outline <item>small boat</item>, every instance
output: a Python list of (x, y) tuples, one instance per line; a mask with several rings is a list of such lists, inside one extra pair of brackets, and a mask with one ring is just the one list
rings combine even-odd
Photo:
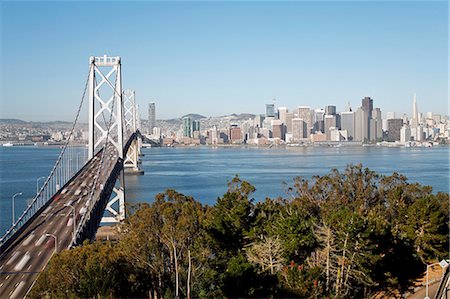
[(4, 143), (3, 146), (5, 147), (9, 147), (13, 146), (13, 144), (9, 142), (8, 143)]

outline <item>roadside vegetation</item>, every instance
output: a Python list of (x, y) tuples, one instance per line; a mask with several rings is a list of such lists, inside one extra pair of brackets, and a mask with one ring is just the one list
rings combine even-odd
[(296, 178), (288, 189), (286, 198), (268, 199), (256, 202), (252, 197), (255, 187), (236, 176), (228, 185), (228, 191), (211, 207), (173, 190), (157, 195), (152, 204), (140, 204), (132, 208), (132, 215), (118, 227), (120, 238), (116, 243), (85, 242), (83, 246), (56, 254), (39, 278), (30, 295), (31, 298), (126, 297), (153, 298), (289, 297), (334, 298), (369, 297), (378, 294), (403, 294), (423, 273), (427, 264), (448, 257), (449, 195), (444, 193), (433, 194), (431, 187), (408, 183), (407, 178), (395, 173), (390, 176), (383, 176), (359, 165), (347, 167), (342, 173), (334, 169), (327, 175), (310, 179)]

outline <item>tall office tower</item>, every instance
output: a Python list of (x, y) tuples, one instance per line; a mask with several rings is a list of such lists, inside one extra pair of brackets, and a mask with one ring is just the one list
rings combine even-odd
[(282, 123), (286, 125), (286, 115), (288, 111), (289, 110), (285, 107), (279, 107), (278, 110), (279, 119)]
[(354, 139), (355, 133), (355, 112), (351, 111), (346, 111), (348, 112), (341, 112), (341, 130), (346, 130), (348, 138), (346, 139), (350, 141)]
[(327, 105), (329, 106), (325, 106), (325, 115), (335, 115), (336, 113), (336, 106), (332, 105)]
[(362, 100), (362, 108), (366, 111), (368, 112), (369, 117), (373, 116), (372, 115), (373, 107), (373, 99), (372, 99), (369, 97), (364, 97)]
[(149, 103), (148, 116), (148, 120), (149, 132), (151, 135), (151, 131), (152, 133), (154, 127), (156, 127), (156, 110), (155, 103), (153, 102), (151, 103)]
[(367, 125), (367, 140), (371, 140), (375, 139), (370, 135), (371, 130), (372, 132), (371, 125), (370, 127), (371, 122), (373, 107), (373, 99), (372, 99), (369, 97), (364, 97), (362, 100), (362, 109), (366, 111), (367, 113), (367, 121), (366, 119)]
[(242, 134), (241, 127), (240, 129), (237, 125), (233, 125), (230, 129), (229, 134), (230, 141), (233, 143), (238, 143), (242, 142), (243, 138), (242, 139)]
[(413, 127), (417, 127), (419, 123), (419, 118), (418, 120), (419, 115), (417, 114), (419, 114), (417, 106), (416, 94), (414, 94), (413, 103), (413, 110), (411, 122), (411, 126)]
[(200, 121), (198, 120), (193, 120), (192, 123), (192, 129), (193, 133), (195, 131), (200, 131)]
[(183, 137), (192, 137), (192, 121), (190, 117), (184, 117), (183, 120)]
[(369, 134), (368, 129), (368, 114), (366, 110), (365, 110), (361, 107), (360, 107), (356, 110), (355, 115), (355, 133), (354, 140), (363, 142), (367, 141), (369, 137), (368, 134)]
[(418, 125), (417, 128), (417, 136), (416, 140), (419, 141), (423, 141), (424, 139), (424, 127), (422, 125)]
[(306, 139), (307, 131), (306, 123), (303, 119), (299, 118), (293, 118), (292, 121), (292, 138), (294, 142), (300, 142)]
[(288, 133), (292, 133), (292, 121), (294, 117), (294, 113), (292, 112), (287, 112), (286, 115), (286, 124), (285, 122), (286, 128), (286, 132)]
[(260, 129), (261, 128), (263, 127), (263, 123), (265, 119), (265, 115), (261, 114), (260, 115), (256, 115), (254, 120), (254, 124), (255, 128), (257, 125)]
[(400, 131), (400, 142), (405, 143), (405, 142), (409, 142), (411, 139), (411, 129), (407, 126), (406, 125), (402, 127)]
[(272, 120), (272, 137), (274, 138), (278, 138), (282, 140), (285, 140), (285, 127), (284, 123), (280, 120)]
[(382, 129), (383, 131), (387, 131), (388, 129), (388, 119), (392, 119), (396, 118), (395, 112), (388, 112), (387, 111), (386, 116), (382, 121)]
[(266, 104), (266, 117), (275, 117), (275, 104)]
[(382, 113), (380, 108), (375, 108), (372, 112), (372, 118), (376, 120), (376, 126), (375, 130), (376, 134), (376, 139), (374, 140), (378, 140), (383, 137), (383, 126)]
[(306, 134), (308, 135), (304, 138), (309, 138), (311, 129), (312, 127), (312, 119), (311, 110), (309, 106), (301, 106), (297, 107), (297, 112), (298, 118), (303, 119), (303, 120), (306, 124), (307, 129), (306, 130)]
[(313, 132), (320, 132), (324, 133), (324, 120), (325, 110), (323, 109), (316, 109), (314, 110), (313, 121)]
[(388, 130), (387, 141), (392, 142), (396, 141), (400, 141), (400, 131), (403, 126), (403, 119), (389, 119), (388, 122)]
[(211, 142), (211, 144), (218, 144), (219, 135), (219, 131), (218, 131), (216, 126), (214, 125), (215, 126), (211, 129), (210, 130), (210, 135), (209, 135)]
[(324, 120), (324, 127), (327, 141), (328, 140), (330, 140), (330, 128), (336, 128), (336, 115), (325, 115)]

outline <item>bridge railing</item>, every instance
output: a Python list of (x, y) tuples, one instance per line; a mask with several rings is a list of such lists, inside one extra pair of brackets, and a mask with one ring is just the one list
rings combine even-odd
[(87, 158), (87, 151), (84, 147), (80, 148), (80, 147), (69, 146), (69, 142), (68, 140), (62, 149), (50, 173), (41, 187), (38, 192), (27, 206), (25, 210), (0, 239), (0, 248), (8, 240), (35, 215), (36, 212), (38, 211), (51, 200), (72, 177), (85, 165)]
[(0, 239), (0, 248), (3, 248), (6, 243), (39, 211), (42, 207), (48, 203), (73, 176), (80, 169), (83, 167), (87, 159), (87, 148), (86, 152), (78, 150), (73, 146), (74, 134), (88, 86), (88, 79), (86, 82), (80, 103), (77, 112), (76, 116), (66, 140), (66, 141), (50, 173), (42, 186), (17, 220), (13, 219), (13, 224)]

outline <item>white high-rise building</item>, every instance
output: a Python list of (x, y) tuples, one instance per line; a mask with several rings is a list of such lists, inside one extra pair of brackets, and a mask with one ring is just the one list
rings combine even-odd
[(346, 130), (347, 132), (347, 140), (352, 140), (354, 139), (355, 127), (355, 112), (351, 111), (347, 111), (345, 112), (341, 112), (341, 130)]
[(407, 126), (403, 126), (400, 131), (400, 142), (405, 143), (405, 142), (409, 142), (411, 138), (411, 129)]
[(355, 133), (354, 140), (357, 141), (363, 141), (363, 142), (368, 140), (368, 112), (360, 107), (359, 107), (355, 113)]
[(149, 103), (148, 116), (148, 123), (149, 131), (150, 135), (153, 131), (153, 128), (156, 127), (156, 109), (154, 101), (153, 103)]
[(287, 117), (286, 118), (288, 110), (286, 107), (285, 107), (279, 107), (278, 110), (279, 119), (284, 125), (288, 124), (286, 123)]
[(411, 126), (413, 127), (417, 127), (419, 123), (418, 115), (417, 102), (416, 98), (416, 94), (414, 94), (413, 105), (413, 110), (411, 122)]

